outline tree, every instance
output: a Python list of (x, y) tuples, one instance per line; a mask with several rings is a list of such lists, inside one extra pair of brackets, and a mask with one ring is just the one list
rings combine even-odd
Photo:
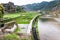
[(3, 19), (4, 12), (4, 8), (2, 4), (0, 4), (0, 27), (3, 27), (4, 26)]
[(0, 4), (0, 21), (2, 17), (3, 19), (4, 12), (4, 8), (2, 4)]
[(16, 8), (16, 12), (24, 12), (23, 7), (15, 5), (17, 6), (14, 8)]
[(7, 11), (11, 13), (14, 12), (15, 12), (15, 7), (14, 3), (10, 2), (9, 2), (7, 6), (8, 10)]

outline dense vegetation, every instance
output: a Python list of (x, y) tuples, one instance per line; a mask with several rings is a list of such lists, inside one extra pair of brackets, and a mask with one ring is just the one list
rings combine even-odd
[(15, 5), (13, 4), (15, 3), (10, 2), (8, 3), (2, 3), (3, 6), (5, 10), (5, 12), (11, 13), (18, 12), (24, 12), (23, 8), (21, 6)]
[[(2, 4), (0, 4), (0, 18), (4, 18), (3, 17), (4, 13), (4, 6), (3, 8)], [(2, 19), (0, 19), (0, 20), (1, 20)]]

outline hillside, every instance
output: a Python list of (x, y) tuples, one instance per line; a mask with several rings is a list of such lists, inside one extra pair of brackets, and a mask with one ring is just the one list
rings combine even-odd
[(29, 4), (27, 5), (23, 5), (24, 9), (24, 10), (29, 11), (33, 11), (42, 10), (40, 9), (44, 8), (44, 6), (45, 6), (49, 3), (45, 1), (44, 1), (40, 3)]
[(18, 12), (23, 12), (24, 11), (22, 7), (18, 5), (16, 5), (12, 2), (7, 2), (9, 3), (2, 3), (3, 6), (5, 10), (5, 12), (11, 13)]
[[(29, 11), (35, 11), (40, 10), (45, 11), (49, 10), (50, 11), (54, 9), (55, 9), (55, 7), (60, 5), (60, 1), (54, 0), (56, 1), (52, 1), (48, 2), (44, 1), (40, 3), (37, 3), (25, 5), (21, 6), (24, 7), (24, 10)], [(56, 7), (56, 9), (57, 9), (57, 8)]]

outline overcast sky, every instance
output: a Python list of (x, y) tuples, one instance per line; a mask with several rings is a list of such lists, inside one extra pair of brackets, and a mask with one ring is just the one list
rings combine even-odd
[(48, 1), (48, 2), (52, 0), (0, 0), (0, 3), (5, 3), (12, 2), (16, 5), (23, 5), (35, 3), (39, 3), (43, 1)]

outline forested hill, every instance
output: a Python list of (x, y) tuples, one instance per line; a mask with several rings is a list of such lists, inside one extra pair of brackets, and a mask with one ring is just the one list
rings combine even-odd
[(51, 10), (57, 6), (59, 6), (60, 5), (60, 1), (55, 0), (53, 1), (48, 2), (44, 1), (40, 3), (29, 4), (27, 5), (23, 5), (24, 9), (24, 10), (29, 11), (33, 11), (42, 10), (46, 10), (44, 11), (49, 10)]
[(23, 6), (25, 10), (30, 11), (34, 11), (42, 9), (43, 7), (47, 5), (48, 2), (44, 2), (46, 1), (39, 3), (30, 4), (26, 5)]

